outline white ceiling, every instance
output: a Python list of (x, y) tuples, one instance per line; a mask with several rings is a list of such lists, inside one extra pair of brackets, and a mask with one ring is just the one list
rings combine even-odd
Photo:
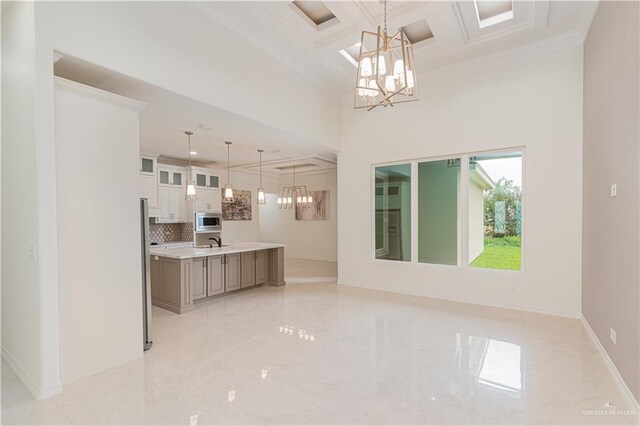
[[(258, 149), (264, 149), (263, 158), (264, 163), (283, 162), (289, 163), (293, 158), (304, 164), (306, 158), (322, 158), (335, 166), (336, 155), (324, 147), (271, 127), (144, 82), (114, 72), (72, 57), (64, 56), (55, 63), (54, 68), (55, 75), (147, 103), (146, 107), (140, 111), (141, 152), (179, 159), (188, 159), (188, 141), (184, 131), (189, 130), (195, 132), (191, 139), (192, 151), (199, 153), (193, 157), (193, 161), (204, 164), (217, 163), (221, 166), (226, 166), (227, 156), (225, 140), (232, 141), (231, 152), (231, 166), (252, 171), (252, 165), (258, 161), (259, 157)], [(276, 174), (289, 173), (281, 171), (274, 166), (271, 172)]]
[[(317, 26), (289, 1), (267, 2), (193, 2), (192, 6), (208, 16), (214, 23), (243, 38), (323, 88), (340, 92), (351, 90), (354, 83), (354, 66), (338, 52), (360, 41), (360, 34), (363, 29), (375, 31), (377, 25), (382, 25), (383, 7), (382, 2), (357, 0), (340, 2), (323, 2), (337, 18)], [(388, 28), (392, 31), (423, 19), (427, 21), (434, 37), (415, 45), (415, 60), (419, 72), (437, 69), (570, 33), (584, 39), (598, 2), (536, 0), (538, 1), (514, 1), (514, 19), (484, 28), (480, 28), (474, 3), (470, 1), (433, 1), (389, 2), (388, 7)], [(502, 10), (504, 1), (499, 1), (494, 5), (496, 10)]]
[[(335, 154), (326, 148), (277, 129), (226, 111), (70, 57), (64, 57), (55, 64), (56, 75), (148, 103), (141, 113), (141, 145), (143, 152), (182, 159), (187, 158), (187, 142), (184, 130), (193, 130), (192, 150), (197, 151), (196, 161), (226, 163), (225, 140), (232, 140), (231, 165), (251, 172), (258, 158), (257, 149), (264, 149), (264, 162), (312, 159), (327, 168), (335, 161)], [(195, 2), (188, 4), (207, 17), (216, 25), (220, 25), (306, 78), (310, 83), (337, 94), (348, 94), (353, 88), (356, 67), (338, 51), (358, 43), (362, 29), (373, 30), (382, 23), (383, 5), (377, 1), (323, 2), (336, 17), (317, 26), (290, 1), (266, 2)], [(496, 55), (533, 45), (541, 41), (570, 36), (581, 41), (587, 33), (598, 2), (556, 1), (537, 0), (533, 2), (516, 0), (513, 4), (513, 19), (480, 29), (475, 4), (469, 1), (459, 2), (437, 1), (391, 2), (388, 6), (388, 28), (392, 30), (425, 20), (434, 36), (415, 45), (415, 60), (418, 72), (433, 76), (439, 72), (448, 75), (452, 66), (468, 68), (465, 64), (483, 58), (492, 62)], [(504, 11), (504, 0), (495, 3), (496, 10)], [(285, 173), (287, 169), (281, 170), (272, 165), (272, 173)]]

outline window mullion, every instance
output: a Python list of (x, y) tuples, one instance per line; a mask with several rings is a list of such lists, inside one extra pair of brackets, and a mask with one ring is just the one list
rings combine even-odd
[(418, 244), (419, 240), (418, 235), (418, 184), (418, 161), (412, 161), (411, 164), (411, 236), (411, 263), (418, 263)]
[(458, 237), (459, 246), (459, 253), (458, 257), (461, 265), (464, 269), (468, 267), (468, 251), (469, 237), (468, 233), (469, 215), (469, 155), (462, 155), (461, 160), (460, 187), (458, 205), (459, 211), (458, 215), (460, 234)]

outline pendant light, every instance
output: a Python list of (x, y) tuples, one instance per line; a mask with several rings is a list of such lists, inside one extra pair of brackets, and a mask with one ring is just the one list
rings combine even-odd
[(413, 52), (413, 48), (402, 28), (395, 35), (389, 36), (387, 30), (387, 1), (384, 0), (384, 26), (382, 31), (379, 25), (376, 32), (363, 31), (361, 36), (360, 49), (358, 60), (354, 104), (354, 109), (365, 108), (369, 111), (378, 106), (392, 106), (396, 103), (406, 102), (418, 100), (417, 94), (416, 75)]
[(189, 171), (190, 175), (189, 176), (190, 178), (187, 183), (186, 195), (185, 199), (188, 201), (192, 201), (197, 200), (196, 187), (195, 182), (191, 179), (193, 175), (191, 168), (192, 163), (191, 162), (191, 141), (190, 139), (194, 132), (188, 131), (183, 132), (188, 136), (189, 161), (189, 166), (190, 170)]
[(262, 186), (262, 153), (265, 151), (262, 149), (258, 149), (259, 154), (260, 158), (260, 183), (259, 187), (257, 191), (257, 204), (266, 204), (266, 198), (263, 187)]
[(293, 167), (293, 185), (283, 187), (281, 196), (277, 200), (278, 209), (290, 209), (296, 206), (306, 207), (312, 205), (313, 201), (313, 197), (309, 194), (305, 185), (296, 185), (295, 164)]
[(227, 182), (224, 189), (224, 201), (228, 203), (234, 203), (234, 195), (232, 187), (230, 184), (230, 145), (233, 143), (230, 141), (224, 141), (227, 146), (228, 159), (227, 164)]

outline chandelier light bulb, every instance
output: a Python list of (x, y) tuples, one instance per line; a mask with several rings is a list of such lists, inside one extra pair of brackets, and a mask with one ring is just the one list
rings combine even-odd
[(312, 203), (313, 201), (313, 199), (311, 195), (309, 195), (307, 201), (309, 202), (307, 203)]
[(358, 91), (358, 95), (361, 96), (366, 96), (367, 94), (367, 90), (365, 89), (363, 89), (363, 87), (367, 87), (367, 83), (365, 78), (360, 78), (358, 85), (359, 86)]
[(413, 73), (411, 70), (407, 70), (407, 87), (411, 89), (412, 88), (415, 86), (414, 77), (413, 78)]
[(281, 197), (278, 197), (277, 200), (277, 204), (280, 206), (281, 205), (283, 201)]
[(395, 92), (396, 88), (395, 80), (393, 76), (392, 75), (388, 75), (385, 79), (385, 89), (389, 92)]
[(386, 75), (386, 65), (385, 58), (383, 55), (379, 55), (378, 58), (378, 71), (380, 76), (383, 76), (385, 73)]
[(364, 77), (368, 77), (372, 75), (372, 63), (371, 58), (367, 57), (361, 60), (361, 66), (360, 71), (361, 69), (361, 75)]
[(394, 77), (398, 80), (403, 73), (404, 75), (404, 63), (402, 59), (399, 59), (395, 61), (394, 66)]
[(371, 90), (368, 91), (368, 96), (372, 97), (376, 97), (378, 94), (378, 87), (376, 83), (376, 81), (372, 80), (370, 82), (369, 80), (368, 86)]

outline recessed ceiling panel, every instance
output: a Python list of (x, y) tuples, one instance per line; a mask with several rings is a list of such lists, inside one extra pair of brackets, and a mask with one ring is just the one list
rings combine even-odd
[(426, 20), (424, 19), (402, 27), (407, 37), (412, 44), (416, 44), (423, 41), (433, 38), (433, 34)]
[(513, 0), (474, 0), (477, 17), (480, 28), (483, 28), (503, 22), (507, 20), (513, 19), (514, 15), (513, 8)]
[(336, 17), (326, 5), (321, 1), (296, 1), (298, 0), (292, 2), (303, 14), (317, 26), (336, 18)]

